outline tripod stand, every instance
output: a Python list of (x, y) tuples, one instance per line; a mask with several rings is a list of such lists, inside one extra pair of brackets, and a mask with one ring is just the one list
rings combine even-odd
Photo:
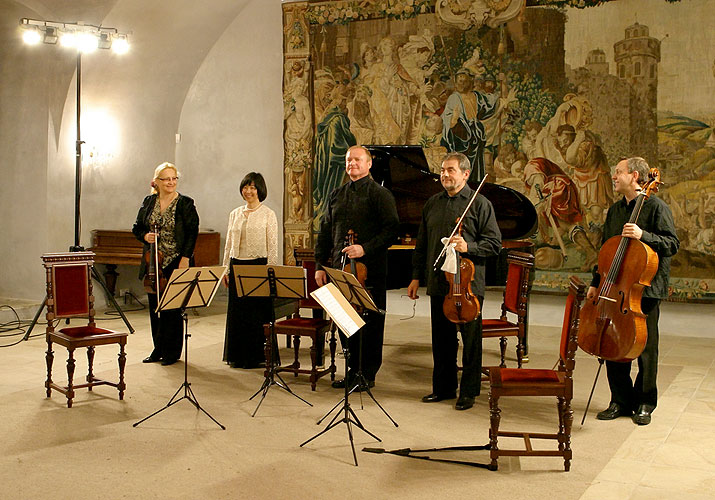
[[(359, 306), (363, 311), (363, 317), (365, 321), (370, 313), (374, 314), (382, 313), (377, 307), (367, 291), (362, 286), (352, 274), (336, 270), (337, 269), (325, 268), (326, 272), (330, 278), (336, 285), (342, 294), (352, 303)], [(365, 333), (364, 327), (357, 332), (359, 336), (358, 341), (358, 370), (355, 376), (355, 385), (350, 388), (350, 394), (356, 391), (360, 392), (362, 409), (362, 391), (366, 392), (371, 399), (397, 428), (398, 424), (380, 404), (374, 396), (370, 388), (368, 380), (365, 377), (362, 370), (363, 364), (363, 340)], [(339, 401), (336, 405), (330, 412), (318, 421), (318, 424), (340, 405), (343, 401)], [(348, 378), (348, 371), (346, 367), (345, 375), (346, 387), (348, 382), (353, 383)]]
[[(188, 356), (189, 344), (188, 317), (186, 313), (186, 307), (207, 307), (210, 303), (225, 271), (224, 267), (195, 268), (179, 269), (174, 271), (165, 291), (157, 308), (158, 311), (180, 308), (183, 320), (185, 341), (184, 352), (184, 381), (165, 406), (133, 424), (133, 428), (184, 399), (190, 402), (196, 409), (201, 411), (219, 426), (223, 430), (227, 429), (213, 417), (199, 404), (188, 380)], [(200, 280), (202, 273), (206, 275), (205, 279)], [(183, 388), (183, 396), (177, 398)]]
[(259, 297), (269, 297), (271, 301), (271, 314), (268, 365), (266, 369), (262, 385), (248, 400), (252, 400), (260, 393), (261, 397), (252, 415), (254, 418), (271, 386), (277, 386), (312, 407), (311, 403), (294, 393), (277, 372), (279, 365), (277, 336), (275, 332), (275, 314), (274, 303), (275, 299), (280, 297), (297, 299), (306, 298), (306, 284), (305, 271), (302, 267), (284, 266), (273, 266), (237, 265), (233, 267), (236, 280), (237, 296), (242, 297), (250, 296)]
[[(358, 466), (357, 458), (354, 445), (352, 428), (352, 424), (379, 442), (382, 442), (381, 439), (366, 429), (360, 421), (355, 413), (352, 409), (349, 402), (349, 397), (355, 388), (349, 390), (348, 384), (345, 384), (345, 393), (343, 399), (324, 416), (318, 421), (318, 425), (331, 413), (342, 404), (341, 410), (336, 413), (325, 429), (299, 445), (302, 447), (328, 431), (342, 423), (346, 424), (355, 465)], [(343, 350), (345, 362), (345, 369), (347, 374), (349, 355), (350, 357), (349, 349), (345, 346)], [(342, 418), (338, 419), (342, 413)]]

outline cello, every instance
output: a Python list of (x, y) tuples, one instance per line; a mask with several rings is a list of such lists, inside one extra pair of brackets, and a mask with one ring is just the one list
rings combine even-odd
[[(600, 250), (598, 258), (598, 271), (600, 282), (595, 299), (585, 301), (580, 313), (580, 325), (578, 337), (578, 346), (584, 351), (605, 360), (625, 362), (634, 360), (640, 355), (645, 347), (647, 338), (646, 318), (641, 309), (641, 299), (644, 286), (649, 286), (658, 269), (658, 256), (647, 244), (635, 239), (618, 235), (608, 239)], [(637, 196), (635, 207), (628, 222), (636, 225), (644, 202), (661, 184), (659, 171), (653, 167), (649, 173), (649, 179)]]
[[(443, 311), (446, 318), (450, 321), (457, 324), (463, 324), (476, 319), (480, 313), (480, 305), (478, 299), (473, 294), (471, 288), (471, 282), (474, 278), (475, 270), (474, 265), (471, 260), (461, 257), (459, 252), (456, 252), (457, 271), (455, 274), (445, 271), (445, 276), (449, 284), (449, 293), (445, 298), (443, 304)], [(462, 230), (462, 223), (458, 220), (457, 234), (461, 236)]]

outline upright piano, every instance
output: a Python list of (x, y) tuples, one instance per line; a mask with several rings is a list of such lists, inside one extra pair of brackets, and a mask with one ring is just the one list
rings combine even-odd
[[(391, 253), (396, 255), (389, 257), (388, 268), (388, 289), (407, 287), (411, 278), (411, 257), (409, 239), (417, 236), (422, 214), (422, 208), (429, 197), (443, 190), (438, 175), (430, 171), (423, 149), (419, 146), (389, 145), (366, 145), (373, 158), (371, 174), (374, 179), (392, 192), (395, 198), (400, 222), (400, 236), (405, 245), (396, 245)], [(503, 286), (506, 281), (506, 254), (509, 249), (519, 249), (529, 252), (534, 245), (527, 239), (537, 231), (537, 216), (535, 208), (529, 199), (521, 193), (505, 186), (485, 182), (480, 193), (493, 204), (497, 221), (502, 234), (503, 248), (500, 255), (489, 260), (486, 266), (486, 286)], [(405, 253), (409, 253), (410, 258), (406, 258)], [(473, 188), (479, 187), (470, 183)]]

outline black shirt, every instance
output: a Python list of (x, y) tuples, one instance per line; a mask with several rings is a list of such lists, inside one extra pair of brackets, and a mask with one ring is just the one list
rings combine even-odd
[(356, 260), (364, 263), (367, 268), (368, 280), (379, 279), (384, 280), (386, 275), (387, 248), (395, 242), (399, 223), (395, 201), (391, 191), (377, 184), (369, 175), (355, 181), (351, 181), (333, 191), (329, 197), (327, 209), (321, 223), (321, 228), (317, 238), (315, 253), (318, 270), (324, 266), (339, 267), (341, 256), (341, 251), (345, 246), (345, 237), (351, 228), (356, 234), (356, 243), (363, 247), (366, 256)]
[[(413, 279), (427, 278), (427, 295), (446, 296), (448, 292), (448, 283), (441, 268), (445, 257), (441, 258), (436, 271), (433, 269), (435, 260), (443, 248), (441, 238), (449, 236), (454, 228), (456, 220), (461, 216), (473, 195), (474, 190), (467, 185), (452, 198), (444, 191), (432, 196), (425, 204), (413, 259)], [(462, 254), (475, 264), (475, 275), (471, 285), (472, 291), (475, 295), (484, 296), (485, 288), (485, 258), (499, 254), (501, 247), (501, 235), (491, 202), (479, 194), (469, 210), (462, 225), (462, 235), (468, 246), (467, 254)]]
[[(644, 203), (636, 223), (643, 231), (640, 241), (646, 244), (656, 252), (659, 258), (658, 269), (649, 287), (644, 287), (643, 296), (653, 298), (668, 298), (668, 285), (671, 263), (671, 257), (676, 254), (679, 248), (679, 243), (671, 211), (665, 202), (651, 194)], [(603, 230), (603, 242), (614, 236), (620, 235), (625, 224), (629, 221), (638, 198), (634, 198), (629, 204), (624, 197), (609, 208)], [(600, 276), (597, 272), (599, 267), (595, 265), (591, 286), (598, 287), (600, 283)]]

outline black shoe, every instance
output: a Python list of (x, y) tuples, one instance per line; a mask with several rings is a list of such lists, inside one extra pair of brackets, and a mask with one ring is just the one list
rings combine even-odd
[(648, 425), (651, 421), (651, 414), (654, 409), (652, 405), (640, 404), (636, 413), (632, 417), (633, 422), (638, 425)]
[(460, 396), (457, 401), (455, 405), (455, 410), (466, 410), (472, 408), (474, 405), (475, 399), (474, 397)]
[(161, 365), (164, 366), (172, 365), (178, 361), (177, 359), (164, 359), (161, 361)]
[(629, 416), (633, 413), (631, 411), (624, 408), (617, 403), (611, 402), (608, 408), (600, 412), (595, 417), (600, 420), (612, 420), (617, 418), (621, 416)]
[(433, 393), (421, 397), (421, 401), (425, 403), (430, 403), (437, 402), (445, 400), (455, 399), (457, 394), (453, 393), (444, 395)]
[(334, 388), (339, 389), (344, 389), (346, 385), (346, 378), (347, 378), (350, 387), (355, 386), (356, 382), (355, 378), (352, 376), (348, 376), (348, 377), (332, 382), (331, 386)]
[(148, 356), (141, 361), (144, 363), (151, 363), (158, 362), (162, 359), (160, 358), (155, 357), (151, 356)]
[(375, 386), (375, 382), (372, 380), (366, 380), (366, 381), (362, 383), (357, 387), (356, 388), (357, 391), (365, 391)]

